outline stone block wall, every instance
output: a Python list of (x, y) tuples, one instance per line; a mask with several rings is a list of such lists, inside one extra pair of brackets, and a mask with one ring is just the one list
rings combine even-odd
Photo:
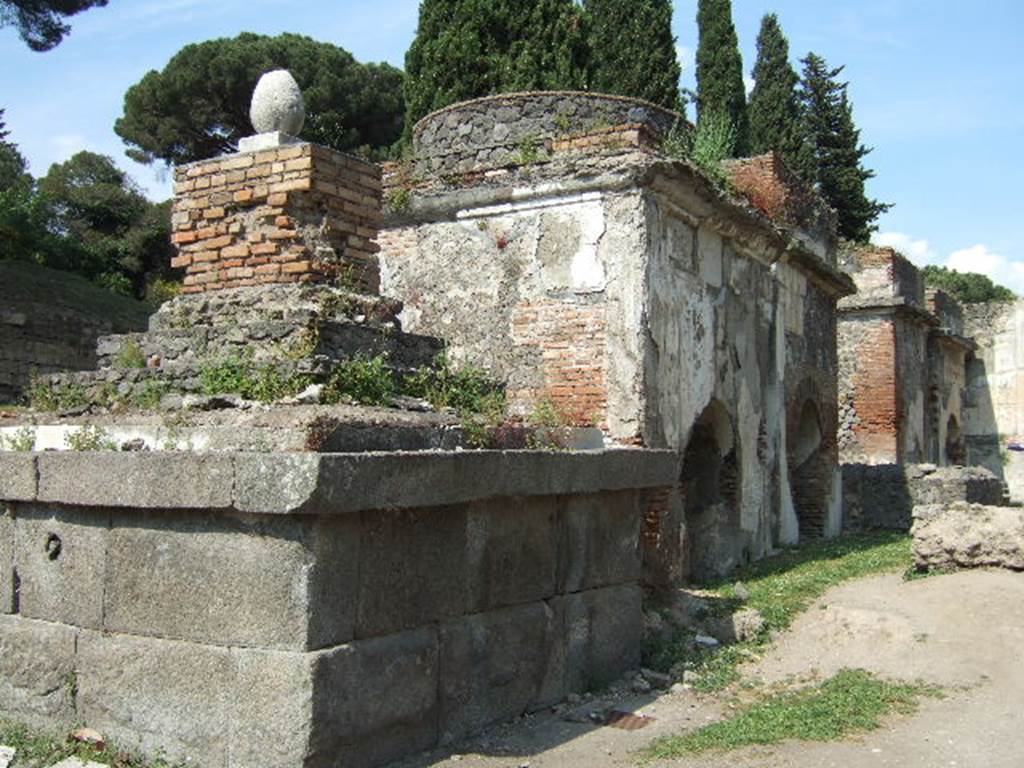
[(44, 727), (82, 722), (129, 746), (210, 767), (377, 766), (414, 752), (456, 740), (498, 721), (556, 703), (570, 693), (604, 685), (639, 664), (642, 637), (640, 532), (643, 501), (676, 478), (678, 459), (669, 452), (621, 451), (597, 454), (490, 453), (323, 456), (274, 454), (0, 454), (0, 710)]
[(881, 529), (907, 531), (911, 529), (914, 506), (938, 504), (948, 506), (958, 502), (996, 506), (1003, 505), (1005, 488), (1000, 478), (982, 467), (950, 467), (938, 468), (933, 465), (861, 464), (844, 464), (842, 470), (843, 494), (843, 529), (848, 532)]
[(98, 338), (109, 333), (136, 331), (145, 328), (150, 309), (142, 303), (116, 295), (89, 283), (79, 276), (48, 269), (24, 262), (0, 261), (0, 404), (14, 403), (24, 394), (33, 374), (45, 375), (59, 371), (91, 369), (97, 363), (96, 344)]
[(342, 284), (354, 290), (376, 294), (379, 287), (376, 238), (381, 218), (381, 183), (379, 166), (315, 145), (306, 143), (226, 156), (179, 167), (175, 172), (175, 200), (172, 218), (174, 242), (180, 252), (171, 265), (185, 269), (185, 293), (194, 293), (271, 283), (322, 282)]

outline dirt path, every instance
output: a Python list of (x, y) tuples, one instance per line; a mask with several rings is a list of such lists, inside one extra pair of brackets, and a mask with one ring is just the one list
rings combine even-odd
[[(906, 582), (897, 574), (866, 579), (833, 589), (797, 620), (766, 657), (746, 671), (746, 677), (772, 682), (790, 679), (828, 678), (844, 667), (860, 667), (889, 678), (940, 684), (948, 693), (943, 700), (926, 700), (915, 716), (891, 718), (880, 731), (827, 744), (792, 743), (659, 763), (663, 766), (714, 768), (867, 767), (935, 768), (939, 766), (1018, 768), (1024, 767), (1024, 574), (977, 571)], [(609, 705), (654, 717), (649, 725), (635, 732), (566, 721), (565, 716), (548, 713), (491, 731), (461, 748), (462, 754), (437, 753), (401, 764), (406, 768), (459, 765), (471, 768), (566, 768), (573, 766), (608, 768), (637, 764), (635, 752), (660, 735), (683, 732), (719, 718), (728, 709), (724, 701), (687, 692), (665, 696), (589, 702), (570, 713), (582, 718)]]

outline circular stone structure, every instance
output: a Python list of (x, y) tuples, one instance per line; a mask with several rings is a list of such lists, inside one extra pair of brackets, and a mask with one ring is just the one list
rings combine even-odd
[(299, 134), (303, 126), (305, 118), (305, 111), (303, 99), (299, 86), (288, 70), (275, 70), (262, 75), (253, 92), (250, 110), (250, 118), (254, 128), (259, 133), (279, 132), (294, 136)]
[(551, 91), (502, 94), (459, 103), (431, 113), (419, 121), (413, 129), (414, 149), (418, 159), (433, 159), (432, 166), (439, 170), (464, 169), (503, 162), (528, 145), (535, 146), (553, 138), (596, 131), (605, 128), (629, 124), (642, 124), (656, 137), (663, 137), (678, 123), (686, 124), (685, 116), (643, 100), (612, 95), (570, 91)]

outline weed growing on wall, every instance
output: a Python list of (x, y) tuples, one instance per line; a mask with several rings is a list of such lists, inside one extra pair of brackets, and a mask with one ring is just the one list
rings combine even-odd
[(293, 372), (272, 364), (257, 364), (248, 356), (234, 356), (206, 363), (200, 369), (201, 390), (205, 395), (235, 394), (244, 398), (266, 403), (292, 396), (300, 392), (312, 383), (311, 377)]
[(141, 369), (146, 367), (146, 358), (139, 344), (133, 341), (129, 341), (122, 345), (113, 361), (114, 368), (122, 370), (133, 369)]
[(65, 444), (68, 450), (75, 451), (113, 451), (118, 449), (116, 443), (110, 439), (105, 429), (95, 425), (87, 425), (69, 433), (65, 437)]
[(88, 392), (82, 387), (68, 384), (62, 385), (51, 384), (34, 375), (31, 379), (27, 391), (28, 399), (33, 409), (46, 412), (53, 412), (80, 408), (89, 404)]
[(15, 431), (13, 435), (6, 437), (0, 434), (0, 451), (25, 452), (29, 452), (33, 451), (35, 446), (37, 433), (35, 428), (30, 426), (25, 426)]
[(721, 167), (722, 161), (732, 156), (732, 152), (736, 142), (736, 129), (725, 114), (709, 113), (703, 117), (698, 127), (693, 141), (692, 160), (705, 174), (721, 185), (726, 185), (727, 178)]
[(366, 405), (386, 406), (399, 391), (394, 376), (388, 367), (386, 357), (381, 354), (371, 359), (360, 355), (337, 366), (329, 378), (323, 394), (323, 402), (334, 403), (348, 401)]

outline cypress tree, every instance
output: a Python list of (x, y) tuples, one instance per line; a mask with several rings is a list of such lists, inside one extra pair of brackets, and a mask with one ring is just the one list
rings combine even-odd
[(671, 30), (672, 14), (672, 0), (586, 0), (585, 7), (588, 14), (590, 48), (592, 52), (592, 64), (590, 86), (594, 91), (642, 98), (670, 109), (681, 109), (680, 83), (681, 70), (675, 47), (676, 40)]
[(804, 130), (809, 146), (799, 169), (806, 179), (817, 182), (823, 196), (837, 212), (840, 236), (855, 242), (867, 242), (877, 227), (874, 223), (891, 206), (866, 197), (865, 182), (874, 176), (874, 172), (864, 167), (862, 159), (872, 151), (860, 143), (860, 131), (856, 128), (848, 95), (848, 83), (837, 81), (844, 67), (830, 69), (823, 58), (811, 53), (802, 62), (804, 66), (799, 95), (803, 114)]
[(781, 29), (776, 14), (768, 14), (763, 17), (757, 43), (758, 57), (752, 73), (755, 82), (749, 105), (751, 151), (756, 155), (776, 149), (794, 169), (801, 163), (800, 157), (804, 142), (797, 91), (799, 77), (789, 62), (789, 44)]
[(743, 75), (742, 60), (732, 16), (730, 0), (699, 0), (698, 15), (699, 42), (697, 56), (698, 124), (701, 118), (714, 112), (726, 116), (732, 125), (735, 133), (735, 143), (732, 156), (743, 156), (749, 153), (749, 121)]
[(580, 89), (586, 86), (587, 48), (582, 10), (571, 0), (422, 0), (417, 34), (406, 56), (406, 136), (410, 135), (413, 124), (429, 112), (462, 100), (498, 93), (521, 90)]

